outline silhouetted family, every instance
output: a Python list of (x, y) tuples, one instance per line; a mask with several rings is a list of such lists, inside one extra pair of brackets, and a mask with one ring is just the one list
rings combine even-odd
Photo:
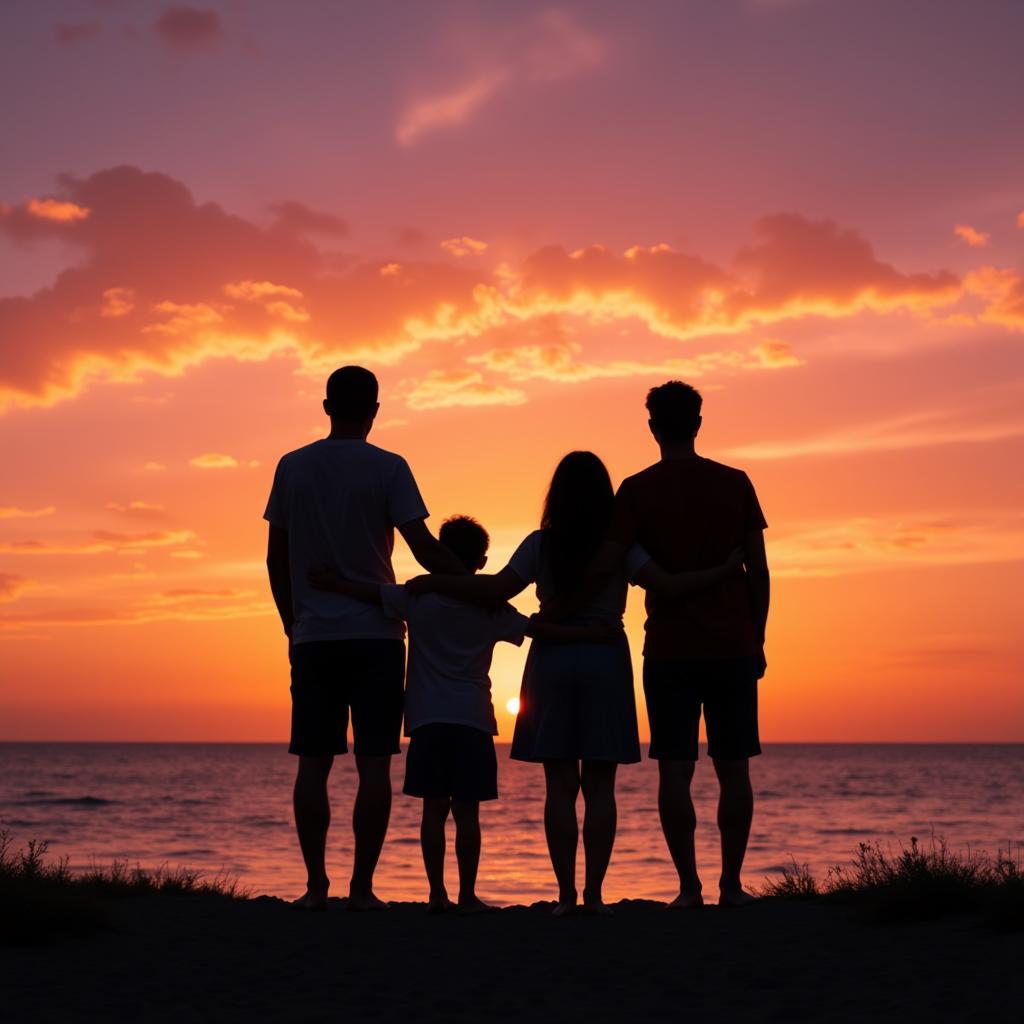
[[(657, 463), (623, 481), (616, 493), (603, 462), (591, 452), (571, 452), (555, 467), (538, 529), (525, 538), (501, 571), (484, 575), (490, 537), (480, 523), (465, 514), (448, 518), (435, 538), (426, 525), (428, 512), (406, 460), (367, 442), (379, 408), (377, 379), (368, 369), (349, 365), (330, 374), (323, 406), (331, 425), (329, 435), (281, 458), (265, 514), (269, 523), (268, 566), (271, 588), (290, 645), (292, 713), (290, 752), (298, 756), (293, 812), (308, 878), (298, 907), (324, 910), (330, 885), (324, 862), (330, 813), (327, 783), (335, 755), (346, 753), (350, 716), (359, 783), (353, 812), (354, 862), (346, 907), (355, 911), (383, 907), (372, 885), (391, 811), (390, 758), (399, 753), (403, 719), (409, 741), (403, 793), (423, 800), (421, 843), (432, 911), (453, 909), (444, 884), (445, 826), (450, 813), (455, 819), (459, 882), (458, 911), (488, 910), (474, 892), (481, 848), (479, 802), (497, 798), (496, 727), (489, 674), (495, 644), (530, 641), (511, 751), (512, 759), (543, 764), (546, 786), (543, 826), (558, 888), (557, 915), (576, 910), (577, 799), (582, 789), (585, 807), (583, 911), (608, 914), (601, 892), (616, 833), (616, 768), (641, 760), (630, 653), (622, 622), (629, 582), (647, 591), (643, 683), (651, 734), (649, 756), (659, 764), (658, 809), (681, 889), (671, 905), (688, 909), (703, 903), (693, 841), (697, 821), (690, 793), (703, 711), (710, 755), (720, 784), (718, 813), (722, 858), (719, 905), (736, 906), (750, 901), (740, 879), (754, 809), (748, 759), (760, 753), (756, 702), (769, 602), (769, 576), (763, 538), (766, 523), (747, 474), (698, 455), (694, 446), (701, 424), (702, 396), (688, 384), (673, 380), (650, 390), (646, 399), (649, 427), (662, 455)], [(427, 574), (397, 585), (391, 561), (395, 528)], [(541, 611), (527, 618), (507, 602), (533, 583)]]

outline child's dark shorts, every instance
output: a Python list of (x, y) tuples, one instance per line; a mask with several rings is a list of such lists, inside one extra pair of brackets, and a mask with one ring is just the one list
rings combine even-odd
[(493, 737), (484, 731), (470, 726), (446, 723), (431, 723), (417, 728), (412, 732), (406, 758), (406, 773), (403, 791), (406, 795), (424, 798), (449, 798), (466, 802), (497, 799), (497, 763)]

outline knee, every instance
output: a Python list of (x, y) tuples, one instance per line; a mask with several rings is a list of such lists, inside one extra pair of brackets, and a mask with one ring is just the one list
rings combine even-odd
[(356, 763), (360, 786), (390, 786), (390, 756), (377, 756), (371, 757), (357, 756)]
[(577, 800), (581, 787), (579, 776), (571, 777), (553, 779), (548, 777), (546, 791), (547, 798), (550, 802), (573, 804)]
[(321, 757), (300, 756), (299, 760), (296, 779), (301, 784), (325, 784), (332, 768), (333, 762), (333, 756)]
[(717, 777), (722, 788), (746, 788), (750, 786), (749, 765), (749, 759), (734, 760), (714, 759), (713, 762)]
[(451, 804), (453, 817), (458, 827), (474, 827), (478, 825), (479, 821), (479, 803), (475, 801), (467, 801), (453, 800)]
[(659, 781), (663, 787), (680, 788), (688, 790), (693, 778), (695, 770), (695, 762), (689, 761), (659, 760)]
[(614, 799), (615, 775), (616, 764), (595, 763), (585, 764), (581, 777), (581, 788), (585, 801), (596, 801)]
[(451, 805), (448, 797), (442, 798), (425, 798), (423, 801), (423, 821), (430, 823), (442, 823), (447, 819)]

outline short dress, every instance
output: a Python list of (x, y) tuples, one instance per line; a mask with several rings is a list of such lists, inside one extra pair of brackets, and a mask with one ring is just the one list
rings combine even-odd
[[(512, 759), (531, 762), (551, 760), (585, 760), (633, 763), (641, 761), (631, 659), (627, 639), (624, 633), (615, 643), (547, 643), (533, 639), (524, 672), (511, 752)], [(543, 530), (529, 534), (510, 559), (509, 566), (525, 583), (536, 583), (537, 595), (542, 607), (553, 595), (553, 581), (542, 554)], [(582, 625), (598, 622), (620, 622), (625, 608), (627, 587), (625, 575), (618, 575), (570, 622)]]

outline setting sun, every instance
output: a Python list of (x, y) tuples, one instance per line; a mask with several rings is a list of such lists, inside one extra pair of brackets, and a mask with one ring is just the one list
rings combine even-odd
[(520, 709), (520, 701), (518, 697), (511, 697), (506, 702), (506, 710), (512, 715), (517, 715)]

